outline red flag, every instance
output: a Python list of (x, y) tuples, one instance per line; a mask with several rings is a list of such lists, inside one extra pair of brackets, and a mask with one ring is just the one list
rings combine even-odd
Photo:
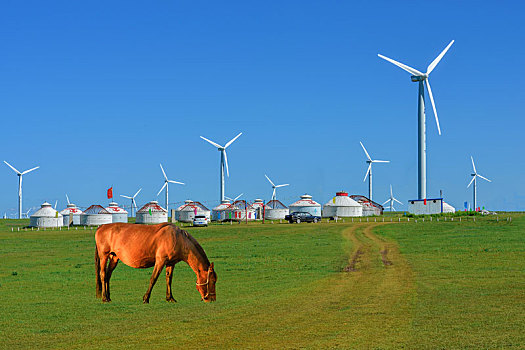
[(427, 205), (427, 200), (425, 197), (424, 201), (424, 205)]
[(113, 190), (111, 186), (107, 191), (107, 198), (109, 199), (113, 198)]

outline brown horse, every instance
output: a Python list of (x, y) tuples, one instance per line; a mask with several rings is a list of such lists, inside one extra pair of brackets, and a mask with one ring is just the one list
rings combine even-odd
[(96, 278), (96, 294), (97, 298), (101, 297), (103, 302), (111, 302), (109, 283), (113, 271), (116, 267), (119, 260), (132, 268), (145, 268), (154, 267), (148, 290), (143, 298), (143, 303), (149, 303), (150, 294), (155, 283), (164, 266), (166, 266), (166, 281), (167, 285), (166, 298), (167, 302), (175, 302), (171, 289), (172, 277), (174, 265), (181, 261), (186, 262), (193, 270), (197, 277), (196, 288), (200, 292), (203, 302), (216, 301), (216, 294), (215, 287), (217, 276), (202, 247), (190, 234), (173, 225), (166, 223), (155, 225), (144, 225), (121, 223), (101, 225), (97, 230), (95, 236), (96, 245), (95, 256)]

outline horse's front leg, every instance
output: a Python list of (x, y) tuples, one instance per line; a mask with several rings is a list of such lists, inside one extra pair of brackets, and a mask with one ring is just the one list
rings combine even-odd
[(156, 282), (161, 272), (165, 262), (163, 260), (162, 262), (158, 259), (157, 258), (154, 268), (150, 281), (150, 284), (148, 289), (146, 293), (143, 298), (143, 302), (145, 303), (149, 303), (149, 300), (152, 289)]
[(172, 282), (173, 273), (174, 265), (166, 265), (166, 282), (167, 286), (166, 295), (166, 300), (169, 302), (175, 302), (177, 301), (173, 298), (171, 286)]

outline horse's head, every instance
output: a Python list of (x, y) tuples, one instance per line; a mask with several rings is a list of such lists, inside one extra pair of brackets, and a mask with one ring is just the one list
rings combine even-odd
[(202, 300), (206, 302), (215, 301), (216, 299), (216, 291), (215, 287), (217, 279), (217, 275), (214, 269), (214, 265), (215, 264), (211, 263), (205, 276), (206, 280), (201, 282), (197, 281), (196, 286), (201, 295)]

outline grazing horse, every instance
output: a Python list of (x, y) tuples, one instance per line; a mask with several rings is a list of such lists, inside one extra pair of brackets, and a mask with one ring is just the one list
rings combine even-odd
[(96, 296), (104, 302), (111, 302), (109, 284), (112, 273), (119, 261), (133, 268), (145, 268), (154, 267), (148, 290), (143, 298), (143, 303), (149, 303), (150, 294), (155, 283), (164, 266), (166, 266), (166, 281), (167, 285), (166, 298), (167, 302), (176, 302), (172, 295), (171, 287), (173, 270), (175, 264), (181, 261), (185, 262), (190, 266), (197, 276), (196, 288), (200, 292), (202, 300), (207, 302), (216, 300), (215, 285), (217, 278), (213, 265), (208, 259), (202, 247), (190, 234), (173, 225), (166, 223), (155, 225), (145, 225), (122, 223), (104, 224), (98, 228), (95, 235), (96, 246), (95, 255), (96, 279)]

